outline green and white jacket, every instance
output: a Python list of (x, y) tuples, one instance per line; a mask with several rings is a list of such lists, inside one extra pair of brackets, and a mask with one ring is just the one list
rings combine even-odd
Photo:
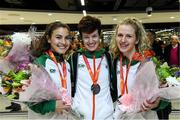
[[(55, 112), (56, 104), (56, 100), (50, 100), (48, 101), (44, 101), (40, 103), (33, 105), (29, 105), (31, 115), (28, 117), (33, 117), (33, 119), (36, 118), (41, 119), (46, 118), (44, 119), (49, 119), (58, 115)], [(56, 87), (61, 88), (60, 75), (58, 69), (58, 68), (55, 63), (51, 59), (48, 55), (44, 54), (35, 60), (35, 64), (39, 65), (44, 67), (49, 74), (52, 79), (52, 83), (53, 82), (58, 86)], [(71, 94), (71, 89), (70, 72), (70, 66), (68, 62), (66, 61), (65, 60), (67, 71), (67, 89), (69, 93), (70, 96)], [(54, 53), (55, 56), (58, 62), (60, 60), (62, 56), (57, 55), (59, 54)], [(58, 63), (61, 73), (63, 73), (61, 65)]]
[[(128, 119), (144, 119), (142, 120), (147, 119), (158, 119), (156, 111), (164, 109), (169, 103), (165, 101), (162, 100), (161, 99), (158, 107), (146, 112), (141, 112), (134, 115), (132, 114), (129, 115), (131, 116), (126, 116), (123, 118)], [(131, 66), (129, 70), (127, 86), (128, 86), (128, 91), (130, 91), (131, 90), (134, 83), (135, 83), (135, 79), (137, 72), (141, 69), (142, 65), (147, 63), (148, 62), (152, 62), (151, 59), (148, 59), (146, 62), (142, 63), (138, 61), (133, 60), (131, 64)], [(117, 82), (118, 96), (119, 97), (121, 96), (120, 85), (120, 62), (119, 58), (116, 58), (114, 61), (114, 65), (115, 73), (117, 78)], [(125, 78), (127, 66), (125, 65), (129, 63), (129, 62), (126, 58), (126, 61), (123, 61), (122, 66), (123, 64), (123, 72)], [(148, 70), (147, 71), (148, 73)]]
[[(116, 98), (116, 96), (117, 90), (114, 90), (117, 81), (112, 78), (113, 75), (111, 74), (112, 70), (111, 65), (108, 65), (112, 62), (109, 53), (108, 55), (106, 54), (104, 49), (94, 52), (83, 51), (82, 48), (75, 53), (70, 57), (70, 61), (72, 69), (72, 74), (71, 72), (72, 78), (72, 91), (73, 101), (72, 108), (75, 113), (85, 119), (92, 119), (92, 104), (93, 94), (91, 90), (91, 86), (93, 83), (83, 58), (83, 55), (85, 55), (93, 72), (94, 72), (93, 67), (93, 56), (97, 57), (96, 58), (96, 70), (101, 60), (102, 55), (104, 55), (104, 57), (101, 64), (99, 75), (97, 82), (97, 84), (99, 84), (101, 88), (99, 93), (95, 96), (95, 118), (93, 119), (112, 119), (112, 116), (114, 111), (113, 102)], [(72, 56), (75, 55), (75, 60)]]

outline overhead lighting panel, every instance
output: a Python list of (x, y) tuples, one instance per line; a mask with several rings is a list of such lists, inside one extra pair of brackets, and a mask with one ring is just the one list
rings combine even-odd
[(86, 16), (87, 15), (86, 10), (83, 10), (83, 15)]
[(83, 0), (81, 0), (81, 5), (84, 6), (85, 6), (85, 1)]

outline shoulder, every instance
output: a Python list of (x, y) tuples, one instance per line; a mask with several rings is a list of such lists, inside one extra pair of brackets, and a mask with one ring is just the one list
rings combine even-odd
[(110, 58), (111, 61), (113, 61), (114, 57), (112, 53), (108, 51), (106, 51), (103, 53), (107, 56), (106, 57)]
[(140, 62), (140, 66), (142, 66), (149, 63), (158, 64), (159, 60), (158, 61), (157, 57), (151, 56), (153, 57), (148, 57), (144, 59), (143, 60), (138, 62), (139, 64)]
[(72, 53), (71, 53), (68, 58), (68, 60), (67, 58), (68, 62), (72, 60), (76, 57), (77, 57), (78, 53), (77, 51)]
[(136, 64), (137, 70), (137, 72), (144, 68), (149, 69), (147, 70), (151, 70), (151, 68), (155, 70), (156, 66), (156, 65), (153, 61), (152, 59), (147, 59), (149, 60), (146, 60), (142, 62), (138, 62), (137, 66)]
[(171, 49), (172, 47), (170, 43), (168, 46), (167, 45), (165, 49)]
[(38, 65), (42, 65), (45, 66), (46, 60), (49, 59), (50, 59), (48, 55), (44, 54), (42, 55), (35, 60), (34, 63)]

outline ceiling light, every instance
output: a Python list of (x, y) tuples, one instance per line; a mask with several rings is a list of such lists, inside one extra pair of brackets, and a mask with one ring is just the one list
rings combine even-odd
[(86, 16), (87, 15), (86, 10), (83, 10), (83, 15)]
[(20, 17), (20, 20), (24, 20), (24, 18), (22, 17)]
[(173, 19), (176, 17), (172, 16), (169, 18)]
[(83, 0), (81, 0), (81, 5), (84, 6), (85, 6), (85, 1)]
[(48, 16), (52, 16), (51, 12), (50, 14), (49, 12)]
[(36, 24), (34, 21), (32, 24)]
[(116, 19), (118, 18), (113, 18), (114, 21), (118, 20)]
[(54, 20), (58, 22), (59, 21), (61, 20)]

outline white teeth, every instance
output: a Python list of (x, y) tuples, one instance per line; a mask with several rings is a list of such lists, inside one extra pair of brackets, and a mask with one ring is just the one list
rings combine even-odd
[(60, 47), (59, 45), (60, 50), (61, 49), (67, 48), (63, 46), (64, 47)]
[(65, 46), (63, 46), (57, 45), (58, 48), (63, 49), (67, 47)]
[(127, 47), (129, 45), (124, 44), (120, 44), (121, 47)]
[(94, 44), (88, 44), (88, 46), (93, 47), (96, 45)]

